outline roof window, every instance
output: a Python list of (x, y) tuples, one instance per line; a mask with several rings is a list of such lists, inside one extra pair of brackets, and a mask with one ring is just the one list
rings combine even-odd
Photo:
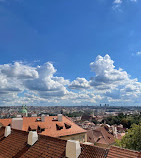
[(65, 125), (66, 130), (67, 129), (71, 128), (71, 124), (69, 123), (64, 123)]
[(58, 121), (58, 119), (57, 118), (53, 118), (52, 121)]
[(40, 122), (41, 120), (41, 118), (37, 118), (36, 121), (36, 122)]
[(59, 130), (63, 129), (63, 124), (61, 123), (57, 123), (56, 126), (57, 130)]

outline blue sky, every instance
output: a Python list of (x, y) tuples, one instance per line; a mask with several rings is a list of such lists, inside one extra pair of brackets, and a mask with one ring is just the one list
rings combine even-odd
[[(141, 62), (141, 35), (140, 31), (141, 25), (140, 19), (141, 11), (141, 1), (137, 0), (91, 0), (87, 1), (81, 0), (44, 0), (40, 1), (34, 0), (0, 0), (0, 78), (0, 89), (1, 99), (0, 104), (3, 105), (28, 104), (51, 105), (93, 105), (101, 103), (108, 103), (112, 105), (120, 104), (127, 105), (133, 104), (136, 105), (140, 105), (140, 87), (141, 77), (140, 72)], [(102, 79), (106, 76), (110, 77), (112, 76), (111, 71), (116, 71), (125, 77), (121, 83), (121, 78), (118, 78), (114, 81), (108, 78), (109, 83)], [(106, 70), (101, 73), (95, 69), (99, 69), (106, 63), (111, 65), (113, 60), (115, 68)], [(103, 91), (99, 91), (99, 86), (104, 87), (106, 85), (114, 88), (110, 89), (108, 88)], [(127, 87), (130, 88), (130, 94), (123, 93)], [(98, 55), (102, 57), (103, 63), (99, 64), (100, 59)], [(124, 84), (126, 79), (129, 81), (128, 86)], [(5, 96), (9, 96), (10, 100), (4, 100)], [(133, 99), (129, 100), (130, 95), (135, 95)], [(44, 74), (40, 75), (41, 68)], [(11, 75), (10, 71), (16, 74), (15, 75)], [(89, 64), (95, 62), (92, 67)], [(46, 89), (42, 89), (41, 86), (46, 87)], [(102, 80), (100, 81), (96, 81), (97, 78)], [(37, 85), (38, 82), (44, 85)], [(119, 67), (123, 69), (121, 73)], [(54, 77), (56, 77), (63, 77), (60, 79)], [(116, 81), (119, 79), (120, 83)], [(107, 53), (109, 56), (105, 56)], [(39, 64), (40, 68), (37, 68)], [(128, 74), (126, 76), (124, 72)]]

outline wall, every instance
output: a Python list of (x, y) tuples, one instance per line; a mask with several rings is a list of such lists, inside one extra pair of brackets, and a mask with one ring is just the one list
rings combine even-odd
[(61, 139), (68, 140), (77, 140), (81, 143), (87, 142), (87, 133), (82, 133), (78, 134), (67, 136), (60, 137)]

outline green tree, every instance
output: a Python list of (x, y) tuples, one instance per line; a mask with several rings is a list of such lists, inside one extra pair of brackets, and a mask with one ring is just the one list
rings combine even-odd
[(128, 129), (127, 133), (125, 135), (121, 140), (117, 140), (116, 143), (116, 145), (121, 147), (135, 150), (140, 151), (141, 151), (141, 122), (139, 125), (135, 124), (132, 125), (130, 129)]

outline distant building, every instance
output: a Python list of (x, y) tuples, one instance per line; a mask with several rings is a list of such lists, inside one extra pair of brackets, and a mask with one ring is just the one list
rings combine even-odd
[(87, 141), (92, 143), (98, 146), (107, 147), (113, 145), (115, 142), (114, 134), (113, 136), (111, 133), (110, 134), (107, 128), (103, 126), (104, 127), (99, 127), (93, 130), (88, 130), (87, 133)]
[(23, 108), (19, 111), (19, 115), (23, 116), (22, 117), (26, 116), (26, 118), (28, 114), (26, 105), (24, 106), (21, 107)]

